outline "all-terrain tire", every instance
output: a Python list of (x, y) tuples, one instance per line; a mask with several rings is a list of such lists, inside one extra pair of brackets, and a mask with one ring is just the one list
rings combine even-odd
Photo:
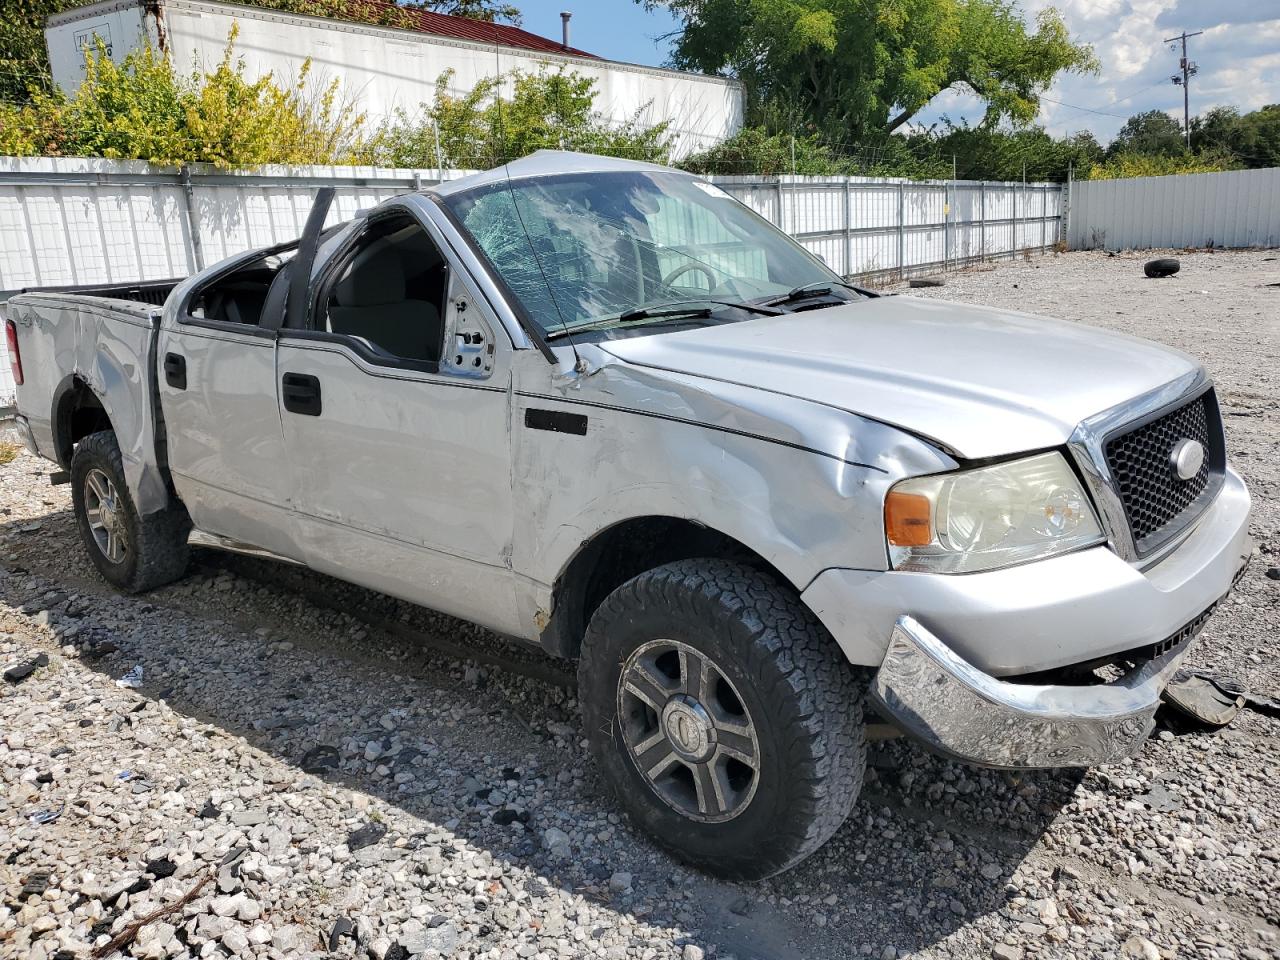
[[(173, 581), (185, 574), (189, 557), (187, 540), (191, 525), (186, 511), (179, 504), (143, 517), (138, 514), (126, 483), (119, 446), (113, 432), (105, 431), (89, 435), (78, 443), (72, 458), (71, 473), (73, 507), (77, 528), (93, 563), (108, 582), (126, 593), (138, 593)], [(109, 480), (123, 532), (124, 550), (121, 559), (111, 560), (91, 529), (86, 503), (96, 495), (87, 487), (90, 474)]]
[(1162, 278), (1174, 275), (1180, 270), (1180, 261), (1174, 258), (1159, 258), (1144, 263), (1144, 273), (1149, 278)]
[[(690, 559), (655, 568), (621, 585), (603, 601), (588, 625), (579, 666), (579, 688), (587, 736), (604, 776), (631, 817), (679, 859), (717, 875), (738, 880), (759, 880), (794, 866), (826, 842), (847, 817), (862, 787), (866, 755), (862, 708), (867, 682), (845, 659), (834, 640), (791, 591), (766, 574), (743, 564), (715, 559)], [(759, 746), (758, 780), (744, 808), (730, 819), (709, 823), (684, 814), (664, 800), (641, 772), (626, 739), (619, 687), (630, 657), (661, 639), (681, 643), (711, 660), (730, 684), (754, 727)]]

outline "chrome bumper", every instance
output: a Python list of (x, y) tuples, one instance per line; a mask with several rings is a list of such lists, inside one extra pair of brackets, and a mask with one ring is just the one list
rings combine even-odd
[(1063, 686), (1014, 683), (996, 679), (967, 662), (910, 616), (902, 616), (895, 623), (886, 655), (873, 680), (872, 693), (882, 710), (901, 728), (935, 750), (978, 765), (1002, 768), (1082, 767), (1112, 762), (1136, 754), (1151, 732), (1161, 694), (1194, 641), (1194, 633), (1120, 681), (1090, 686)]

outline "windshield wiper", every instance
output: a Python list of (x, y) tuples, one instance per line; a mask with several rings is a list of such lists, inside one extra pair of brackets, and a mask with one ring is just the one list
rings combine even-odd
[(669, 301), (649, 307), (634, 308), (623, 312), (618, 316), (547, 331), (544, 339), (551, 340), (578, 332), (598, 330), (645, 324), (680, 318), (688, 319), (709, 318), (713, 315), (713, 306), (729, 307), (769, 316), (781, 315), (783, 311), (764, 305), (738, 301), (702, 298), (680, 301)]
[(773, 306), (791, 303), (817, 296), (832, 295), (834, 287), (843, 287), (864, 296), (869, 294), (865, 291), (852, 285), (838, 281), (817, 281), (799, 286), (780, 297), (764, 301), (764, 305)]
[[(698, 298), (680, 301), (668, 301), (649, 307), (645, 307), (624, 311), (616, 320), (625, 323), (648, 318), (671, 316), (678, 316), (696, 308), (680, 305), (705, 304), (736, 308), (771, 316), (780, 315), (783, 311), (773, 309), (771, 305), (763, 305), (740, 301), (704, 298)], [(711, 312), (709, 307), (703, 307), (708, 316)]]

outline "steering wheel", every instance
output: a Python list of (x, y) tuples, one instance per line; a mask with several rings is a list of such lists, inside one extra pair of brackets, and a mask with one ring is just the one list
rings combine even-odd
[(662, 278), (662, 286), (670, 286), (678, 279), (687, 273), (697, 271), (705, 275), (708, 281), (709, 289), (713, 290), (718, 286), (719, 281), (714, 271), (704, 264), (696, 261), (688, 261), (676, 267)]

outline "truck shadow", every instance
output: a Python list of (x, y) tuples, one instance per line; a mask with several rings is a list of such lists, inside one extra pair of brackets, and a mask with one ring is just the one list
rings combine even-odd
[[(408, 835), (391, 815), (391, 837), (351, 854), (354, 865), (425, 871), (433, 850), (450, 859), (462, 845), (524, 870), (529, 882), (561, 887), (635, 922), (680, 928), (693, 943), (717, 945), (722, 958), (843, 957), (866, 947), (877, 957), (890, 945), (903, 952), (924, 949), (987, 914), (1006, 910), (1021, 890), (1013, 875), (1072, 796), (1082, 776), (1079, 772), (1042, 772), (1017, 776), (974, 769), (937, 758), (900, 739), (872, 745), (865, 790), (837, 836), (797, 869), (759, 884), (724, 883), (682, 867), (625, 822), (581, 745), (571, 666), (478, 628), (311, 572), (233, 555), (197, 552), (188, 579), (141, 597), (119, 597), (96, 575), (79, 543), (69, 511), (56, 506), (44, 517), (0, 522), (7, 577), (0, 577), (0, 600), (14, 608), (49, 609), (53, 628), (75, 628), (83, 666), (113, 679), (141, 664), (145, 682), (136, 694), (235, 737), (292, 768), (291, 790), (311, 776), (389, 805), (418, 819)], [(552, 826), (576, 837), (572, 855), (563, 858), (543, 839)], [(609, 878), (619, 870), (633, 874), (632, 892), (611, 892)], [(495, 926), (485, 945), (500, 943), (504, 930)]]

